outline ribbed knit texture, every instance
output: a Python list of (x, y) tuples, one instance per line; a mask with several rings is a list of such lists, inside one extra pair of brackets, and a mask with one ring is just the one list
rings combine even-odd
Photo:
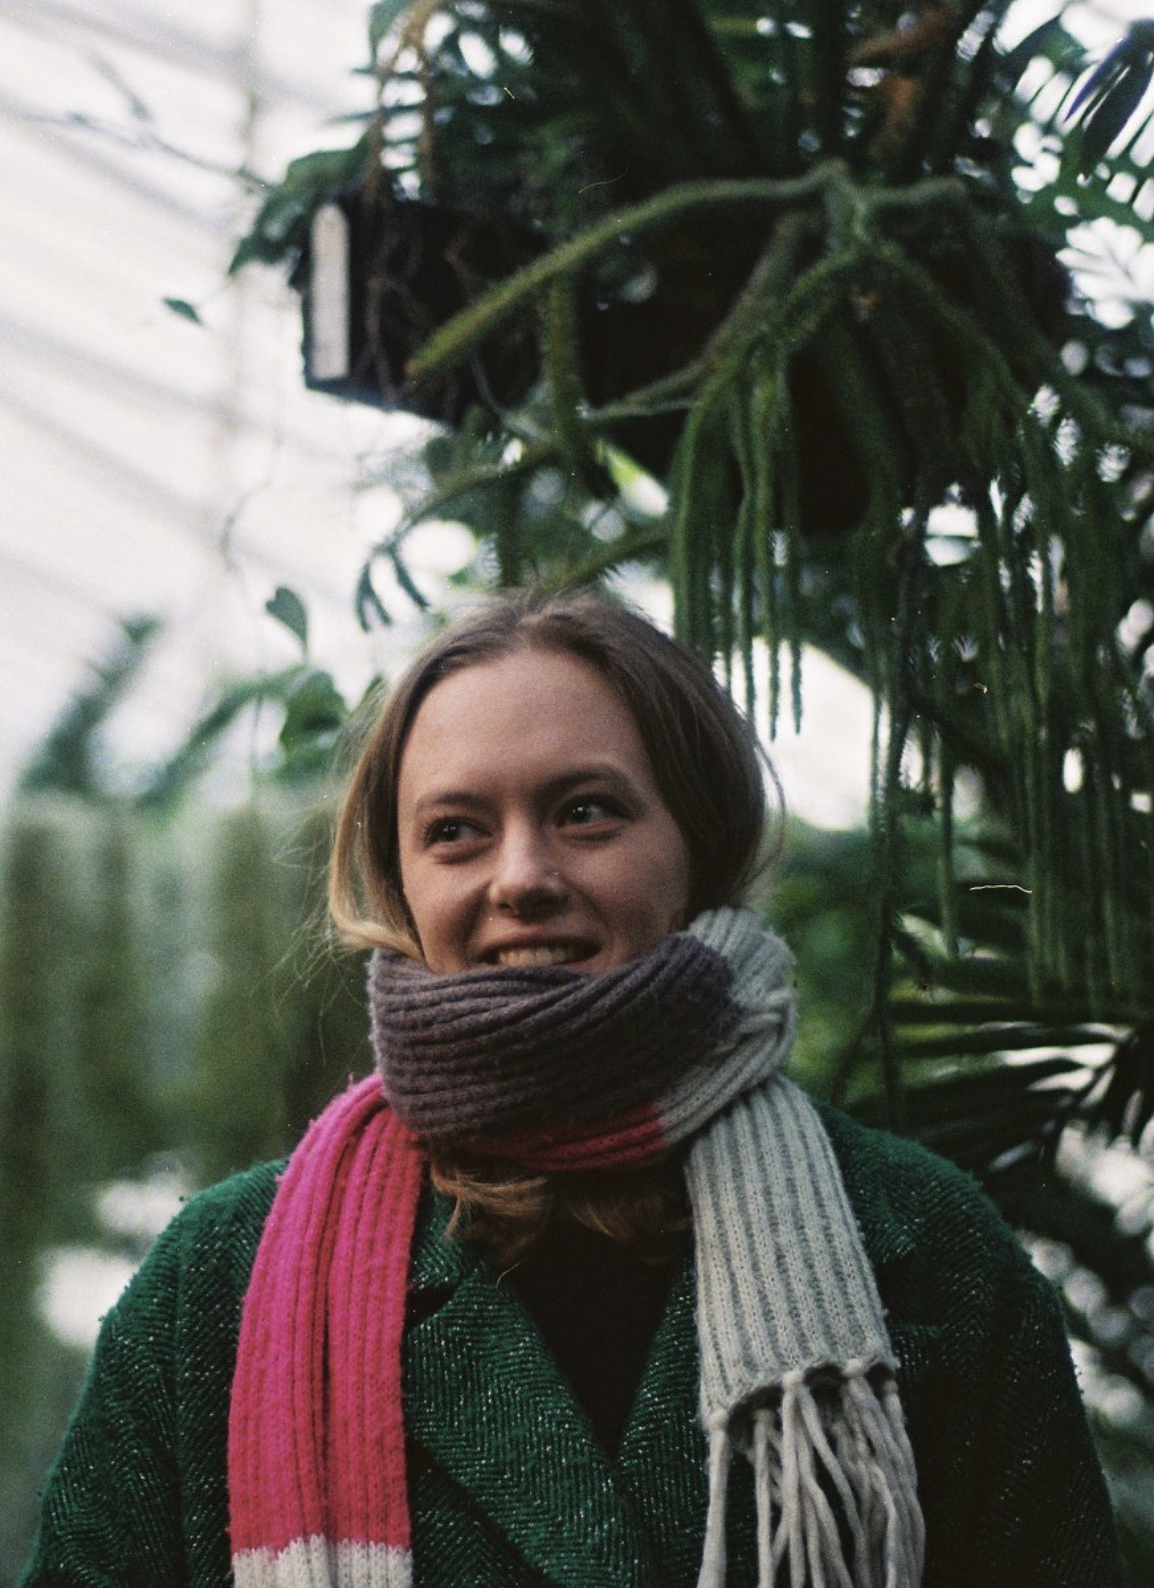
[(370, 963), (369, 990), (374, 1048), (389, 1104), (423, 1141), (490, 1145), (526, 1128), (579, 1126), (593, 1118), (615, 1120), (635, 1104), (652, 1102), (684, 1071), (714, 1051), (737, 1017), (727, 993), (733, 976), (725, 960), (688, 933), (665, 937), (650, 953), (593, 977), (560, 967), (488, 968), (436, 976), (415, 961), (378, 951)]
[(331, 1583), (357, 1588), (407, 1588), (411, 1580), (410, 1527), (406, 1486), (401, 1391), (401, 1343), (409, 1254), (421, 1177), (422, 1157), (396, 1117), (383, 1108), (376, 1078), (346, 1091), (315, 1123), (285, 1172), (261, 1245), (244, 1308), (232, 1400), (229, 1463), (234, 1568), (239, 1588), (322, 1588)]
[(742, 1014), (727, 1042), (726, 1060), (682, 1081), (678, 1098), (693, 1138), (685, 1176), (693, 1215), (701, 1357), (701, 1416), (710, 1441), (710, 1504), (700, 1588), (714, 1588), (725, 1580), (727, 1466), (734, 1447), (752, 1459), (757, 1476), (760, 1588), (782, 1581), (861, 1588), (918, 1588), (925, 1540), (914, 1463), (893, 1379), (895, 1364), (870, 1266), (827, 1135), (811, 1102), (779, 1072), (793, 1032), (793, 1009), (785, 979), (790, 965), (780, 941), (753, 930), (745, 912), (721, 911), (700, 918), (691, 928), (735, 970), (731, 995)]
[(827, 1137), (808, 1098), (783, 1078), (743, 1096), (693, 1144), (686, 1168), (695, 1222), (702, 1421), (711, 1438), (711, 1506), (702, 1585), (724, 1581), (725, 1463), (735, 1445), (751, 1458), (757, 1475), (761, 1585), (794, 1580), (803, 1562), (813, 1585), (853, 1584), (855, 1588), (912, 1588), (920, 1582), (925, 1540), (914, 1464), (893, 1379), (895, 1363), (869, 1265)]
[[(699, 1588), (724, 1584), (727, 1480), (731, 1448), (743, 1450), (756, 1468), (762, 1588), (779, 1580), (851, 1588), (918, 1588), (923, 1544), (913, 1460), (893, 1384), (893, 1360), (873, 1279), (829, 1143), (814, 1108), (779, 1074), (795, 1030), (788, 952), (745, 911), (708, 912), (645, 957), (598, 977), (494, 971), (450, 979), (422, 976), (405, 963), (378, 955), (372, 973), (373, 1034), (382, 1076), (353, 1087), (316, 1121), (290, 1162), (262, 1240), (245, 1304), (232, 1401), (229, 1468), (234, 1559), (240, 1588), (408, 1588), (411, 1564), (400, 1368), (407, 1266), (424, 1160), (415, 1132), (470, 1144), (513, 1141), (502, 1125), (519, 1126), (519, 1160), (529, 1165), (601, 1165), (638, 1160), (680, 1140), (693, 1139), (687, 1182), (697, 1253), (702, 1415), (710, 1440), (710, 1502)], [(654, 987), (689, 1039), (678, 1054), (660, 1059), (643, 1018)], [(571, 1067), (577, 1054), (587, 1055), (598, 1110), (580, 1101)], [(449, 990), (446, 1042), (437, 1044), (437, 1009)], [(616, 1117), (605, 1117), (602, 1082), (611, 1093)], [(637, 1055), (638, 1074), (621, 1061), (621, 1051)]]

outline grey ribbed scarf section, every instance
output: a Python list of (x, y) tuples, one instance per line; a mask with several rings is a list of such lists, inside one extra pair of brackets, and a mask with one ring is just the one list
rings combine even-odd
[(895, 1364), (874, 1279), (828, 1137), (812, 1104), (781, 1072), (796, 1029), (789, 951), (746, 910), (706, 912), (639, 959), (595, 977), (558, 969), (493, 969), (442, 978), (395, 956), (375, 955), (369, 976), (374, 1043), (388, 1101), (406, 1124), (424, 1140), (474, 1143), (521, 1132), (531, 1165), (535, 1130), (547, 1144), (551, 1127), (613, 1143), (612, 1118), (649, 1105), (662, 1130), (633, 1157), (690, 1138), (686, 1179), (694, 1227), (702, 1419), (709, 1445), (709, 1506), (699, 1588), (723, 1588), (727, 1475), (735, 1452), (754, 1465), (760, 1588), (919, 1588), (924, 1537), (914, 1464), (894, 1379)]

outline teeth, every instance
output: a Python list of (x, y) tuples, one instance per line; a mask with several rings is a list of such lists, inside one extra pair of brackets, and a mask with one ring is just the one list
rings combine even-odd
[(555, 966), (573, 962), (583, 957), (583, 951), (577, 946), (551, 946), (531, 947), (503, 950), (498, 953), (497, 962), (498, 966), (521, 968), (532, 967)]

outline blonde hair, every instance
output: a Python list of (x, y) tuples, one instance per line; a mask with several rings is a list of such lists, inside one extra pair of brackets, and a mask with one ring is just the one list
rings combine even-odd
[(521, 592), (495, 598), (436, 637), (392, 687), (368, 732), (339, 812), (330, 869), (329, 910), (342, 939), (354, 947), (382, 947), (420, 958), (420, 951), (405, 904), (398, 857), (396, 798), (401, 758), (416, 715), (432, 687), (452, 673), (527, 649), (568, 653), (593, 665), (611, 682), (637, 722), (660, 792), (686, 842), (690, 857), (690, 913), (738, 899), (759, 869), (766, 816), (763, 769), (773, 776), (748, 723), (702, 661), (622, 604), (590, 592), (562, 595)]
[(430, 1178), (435, 1188), (453, 1197), (456, 1204), (451, 1227), (492, 1253), (502, 1268), (510, 1268), (531, 1254), (545, 1237), (554, 1219), (567, 1217), (607, 1237), (649, 1264), (668, 1263), (681, 1249), (690, 1224), (680, 1151), (634, 1167), (561, 1175), (533, 1174), (511, 1165), (502, 1165), (461, 1152), (438, 1151), (430, 1156)]
[[(568, 653), (593, 665), (612, 683), (637, 723), (662, 797), (685, 840), (690, 858), (690, 914), (739, 899), (760, 868), (766, 816), (764, 770), (780, 789), (748, 723), (704, 663), (626, 606), (593, 592), (559, 595), (520, 591), (493, 599), (437, 636), (394, 684), (367, 733), (339, 812), (330, 868), (329, 910), (339, 934), (350, 947), (387, 949), (419, 959), (421, 950), (405, 902), (399, 865), (396, 802), (401, 757), (420, 706), (438, 682), (458, 671), (528, 649)], [(463, 1152), (438, 1151), (430, 1161), (433, 1184), (457, 1199), (456, 1220), (467, 1236), (491, 1250), (505, 1267), (523, 1258), (539, 1243), (555, 1216), (568, 1216), (612, 1238), (648, 1261), (667, 1260), (688, 1224), (679, 1157), (627, 1169), (578, 1176), (541, 1176)]]

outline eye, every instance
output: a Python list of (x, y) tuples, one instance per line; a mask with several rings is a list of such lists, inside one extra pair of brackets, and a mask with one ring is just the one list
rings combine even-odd
[(449, 847), (458, 845), (477, 836), (479, 831), (475, 824), (460, 816), (444, 816), (433, 819), (424, 830), (423, 839), (426, 847)]
[(565, 825), (584, 826), (591, 826), (622, 819), (625, 813), (620, 803), (606, 796), (586, 795), (571, 800), (566, 804), (562, 812), (562, 821)]

